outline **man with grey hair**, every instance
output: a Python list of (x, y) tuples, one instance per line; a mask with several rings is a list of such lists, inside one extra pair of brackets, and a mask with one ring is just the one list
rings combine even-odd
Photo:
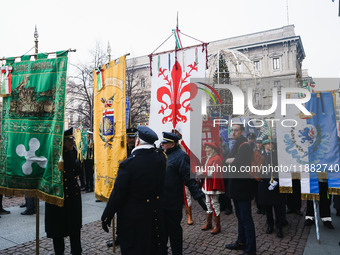
[(115, 184), (106, 207), (101, 218), (102, 222), (102, 228), (107, 232), (114, 214), (118, 212), (117, 226), (118, 228), (117, 233), (119, 238), (122, 254), (136, 254), (155, 255), (161, 253), (162, 209), (161, 204), (163, 184), (167, 163), (166, 155), (160, 150), (155, 148), (154, 143), (158, 138), (157, 134), (148, 127), (139, 126), (135, 146), (130, 156), (120, 164)]

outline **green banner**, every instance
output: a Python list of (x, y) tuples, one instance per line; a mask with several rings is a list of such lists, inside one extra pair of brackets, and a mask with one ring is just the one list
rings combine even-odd
[(34, 195), (47, 202), (61, 206), (63, 205), (63, 183), (62, 172), (58, 170), (58, 163), (62, 154), (64, 121), (65, 96), (68, 54), (57, 54), (57, 58), (49, 59), (45, 58), (32, 61), (22, 58), (22, 62), (11, 63), (12, 69), (12, 92), (10, 97), (3, 98), (2, 121), (0, 148), (0, 192), (7, 194), (18, 194)]

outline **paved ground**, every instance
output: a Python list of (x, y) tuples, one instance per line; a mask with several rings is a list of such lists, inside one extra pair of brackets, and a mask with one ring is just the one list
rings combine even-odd
[[(265, 234), (265, 216), (256, 214), (253, 206), (253, 214), (255, 223), (257, 244), (257, 254), (308, 254), (340, 254), (340, 248), (337, 241), (340, 241), (340, 216), (334, 222), (336, 229), (331, 231), (320, 225), (321, 245), (317, 244), (315, 237), (315, 232), (314, 227), (303, 227), (304, 217), (293, 214), (286, 215), (290, 225), (283, 228), (284, 238), (280, 239), (274, 234), (269, 235)], [(204, 232), (200, 230), (205, 220), (205, 214), (194, 201), (193, 214), (195, 225), (189, 226), (183, 221), (182, 223), (184, 235), (184, 254), (204, 254), (208, 255), (223, 254), (241, 254), (241, 251), (231, 251), (224, 248), (225, 244), (235, 241), (237, 236), (237, 225), (235, 215), (226, 215), (222, 214), (221, 222), (222, 226), (222, 232), (214, 236), (208, 232)], [(18, 206), (25, 201), (21, 196), (20, 198), (4, 198), (3, 205), (11, 211), (11, 215), (3, 215), (0, 221), (0, 254), (28, 255), (35, 254), (35, 216), (23, 216), (19, 214), (24, 210)], [(93, 193), (82, 194), (83, 200), (83, 211), (84, 215), (83, 220), (84, 225), (82, 229), (82, 242), (83, 254), (113, 254), (112, 249), (106, 247), (106, 242), (112, 237), (112, 232), (108, 233), (102, 231), (99, 219), (106, 203), (96, 203), (94, 197)], [(53, 254), (53, 248), (51, 239), (46, 238), (43, 229), (44, 207), (42, 202), (40, 205), (40, 219), (41, 225), (39, 254), (46, 255)], [(7, 226), (16, 224), (20, 224), (21, 229), (25, 229), (29, 231), (33, 237), (28, 241), (24, 241), (16, 240), (15, 237), (21, 234), (13, 234), (14, 229)], [(69, 243), (67, 239), (66, 244), (66, 254), (70, 254)], [(115, 254), (121, 254), (118, 246)], [(2, 245), (1, 239), (7, 242), (6, 245)], [(8, 241), (10, 234), (12, 239), (9, 245)], [(333, 239), (327, 238), (332, 235)]]

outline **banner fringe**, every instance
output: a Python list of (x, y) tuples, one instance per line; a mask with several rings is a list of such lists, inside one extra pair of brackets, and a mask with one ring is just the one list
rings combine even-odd
[(95, 198), (103, 202), (108, 202), (109, 199), (101, 195), (95, 194)]
[(32, 197), (37, 197), (37, 198), (50, 204), (56, 205), (60, 207), (63, 207), (64, 203), (64, 199), (49, 195), (41, 191), (37, 190), (36, 190), (14, 189), (2, 187), (0, 187), (0, 194), (4, 194), (6, 196), (10, 196), (19, 197), (23, 196)]
[(320, 200), (320, 198), (319, 194), (312, 194), (306, 193), (302, 193), (301, 195), (301, 199), (304, 200), (314, 200), (314, 199), (318, 201)]
[(293, 188), (288, 186), (282, 186), (278, 187), (280, 188), (280, 193), (293, 193)]

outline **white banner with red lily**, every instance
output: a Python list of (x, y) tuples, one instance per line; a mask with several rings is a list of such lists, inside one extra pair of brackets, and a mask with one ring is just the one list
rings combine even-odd
[(151, 91), (151, 105), (149, 125), (158, 135), (161, 140), (163, 132), (171, 132), (173, 128), (179, 130), (182, 134), (182, 139), (192, 152), (200, 157), (200, 145), (199, 151), (195, 152), (190, 140), (190, 136), (200, 141), (202, 129), (202, 122), (195, 119), (195, 123), (199, 123), (195, 127), (196, 134), (190, 133), (190, 118), (193, 113), (200, 113), (196, 115), (201, 117), (201, 109), (200, 104), (193, 104), (192, 101), (197, 97), (198, 89), (196, 84), (191, 83), (191, 79), (205, 78), (206, 64), (206, 48), (202, 45), (152, 56), (152, 61), (151, 66), (152, 70)]

